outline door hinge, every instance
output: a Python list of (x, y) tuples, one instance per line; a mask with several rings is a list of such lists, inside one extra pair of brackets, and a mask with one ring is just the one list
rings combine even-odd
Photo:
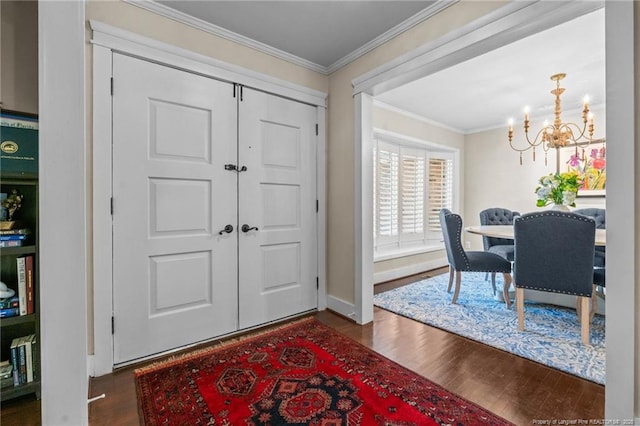
[(113, 215), (114, 211), (114, 201), (112, 196), (110, 199), (110, 214)]
[(316, 212), (319, 212), (319, 201), (320, 200), (316, 199)]
[(111, 326), (112, 336), (114, 333), (115, 329), (115, 325), (114, 316), (112, 316), (111, 319)]
[(114, 93), (114, 81), (113, 77), (111, 77), (110, 82), (110, 91), (112, 97)]
[(319, 289), (319, 277), (316, 277), (316, 288)]
[(315, 127), (316, 135), (317, 137), (319, 134), (319, 125), (316, 123)]

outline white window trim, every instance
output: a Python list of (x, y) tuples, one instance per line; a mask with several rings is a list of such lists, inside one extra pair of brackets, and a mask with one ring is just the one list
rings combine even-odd
[[(441, 152), (452, 157), (454, 165), (453, 177), (454, 198), (453, 196), (452, 210), (456, 211), (459, 210), (460, 191), (460, 153), (459, 149), (449, 146), (432, 142), (390, 131), (374, 127), (372, 137), (372, 148), (377, 146), (377, 142), (396, 145), (409, 148), (416, 148), (427, 151), (425, 158), (427, 162), (434, 152)], [(445, 249), (441, 239), (435, 238), (429, 238), (428, 225), (425, 219), (425, 236), (423, 244), (410, 245), (392, 248), (393, 241), (388, 243), (386, 248), (380, 249), (380, 245), (384, 247), (385, 243), (380, 244), (374, 241), (373, 248), (373, 261), (376, 262), (405, 257), (413, 255), (437, 251)], [(425, 203), (425, 214), (427, 214), (428, 203)], [(376, 178), (372, 175), (373, 185), (375, 185)], [(396, 244), (402, 244), (401, 238)]]

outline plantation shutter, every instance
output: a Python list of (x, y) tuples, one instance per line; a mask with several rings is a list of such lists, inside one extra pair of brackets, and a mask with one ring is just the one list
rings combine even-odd
[(425, 172), (426, 150), (409, 149), (403, 148), (401, 151), (401, 174), (400, 178), (401, 194), (401, 226), (402, 240), (409, 240), (424, 239), (425, 205)]
[(454, 201), (454, 154), (443, 149), (437, 149), (411, 141), (404, 141), (392, 137), (385, 139), (376, 134), (373, 143), (373, 231), (374, 253), (379, 257), (391, 258), (409, 253), (418, 253), (424, 248), (440, 248), (442, 237), (439, 222), (439, 210), (444, 207), (453, 209)]
[(398, 235), (398, 207), (399, 197), (398, 188), (399, 166), (399, 152), (398, 148), (391, 145), (380, 142), (378, 148), (376, 165), (375, 168), (377, 173), (376, 180), (376, 192), (375, 196), (377, 212), (376, 217), (377, 221), (375, 222), (378, 237), (389, 237)]
[[(428, 216), (428, 232), (441, 235), (441, 229), (439, 219), (439, 213), (442, 208), (453, 209), (453, 193), (454, 173), (453, 160), (452, 156), (445, 154), (435, 153), (429, 158), (428, 187), (428, 203), (429, 207)], [(432, 233), (431, 237), (435, 237)]]

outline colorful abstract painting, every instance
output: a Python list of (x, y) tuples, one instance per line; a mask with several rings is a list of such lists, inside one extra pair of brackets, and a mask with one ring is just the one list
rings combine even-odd
[(604, 140), (599, 140), (594, 143), (581, 145), (560, 149), (558, 153), (559, 157), (558, 160), (559, 172), (576, 171), (581, 177), (583, 182), (578, 192), (578, 197), (601, 196), (605, 196), (606, 186), (606, 144)]

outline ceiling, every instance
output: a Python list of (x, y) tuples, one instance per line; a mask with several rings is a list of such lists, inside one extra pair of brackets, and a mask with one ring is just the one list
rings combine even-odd
[(156, 2), (197, 18), (206, 22), (268, 45), (326, 68), (337, 62), (342, 58), (431, 5), (436, 1), (252, 1), (238, 1), (156, 0)]
[(558, 73), (566, 73), (566, 77), (561, 81), (561, 87), (566, 89), (561, 98), (563, 112), (575, 110), (580, 114), (584, 97), (589, 95), (591, 107), (603, 106), (605, 102), (605, 45), (604, 8), (523, 39), (378, 96), (377, 100), (442, 124), (462, 133), (471, 133), (497, 127), (506, 127), (509, 119), (513, 117), (515, 124), (522, 121), (524, 108), (528, 106), (532, 120), (536, 119), (553, 121), (554, 97), (550, 92), (556, 85), (549, 77)]
[[(463, 133), (470, 133), (497, 127), (505, 127), (509, 117), (521, 122), (523, 107), (530, 106), (532, 120), (553, 118), (554, 98), (549, 92), (556, 84), (549, 79), (551, 75), (562, 72), (568, 74), (561, 84), (566, 90), (562, 97), (563, 111), (580, 110), (585, 94), (589, 95), (593, 107), (605, 104), (604, 8), (542, 32), (377, 96), (377, 101), (428, 119)], [(155, 0), (155, 4), (239, 35), (329, 71), (338, 64), (342, 64), (364, 46), (411, 22), (419, 15), (439, 5), (452, 3), (441, 1), (229, 1)]]

